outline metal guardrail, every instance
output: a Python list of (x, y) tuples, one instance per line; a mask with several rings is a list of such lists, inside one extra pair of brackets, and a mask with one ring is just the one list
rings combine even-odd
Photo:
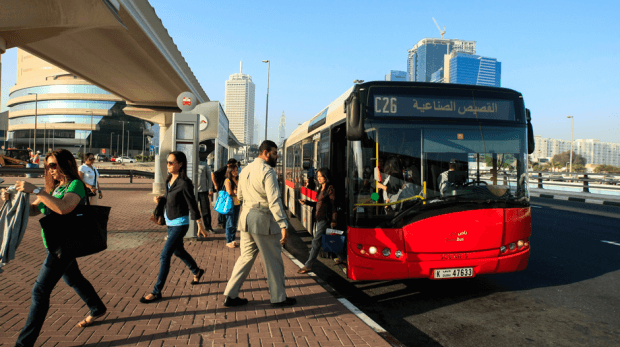
[[(137, 170), (130, 169), (124, 170), (102, 169), (98, 169), (99, 174), (102, 175), (129, 176), (130, 179), (130, 183), (133, 183), (133, 177), (136, 176), (150, 178), (154, 178), (154, 173), (152, 172)], [(0, 168), (0, 174), (4, 174), (23, 175), (28, 174), (43, 175), (46, 169), (40, 168)]]
[[(582, 182), (583, 192), (590, 193), (590, 183), (602, 184), (595, 189), (620, 190), (620, 175), (616, 174), (581, 173), (576, 172), (560, 174), (559, 173), (535, 171), (529, 171), (530, 184), (537, 180), (537, 188), (544, 189), (544, 185), (572, 187), (576, 187), (576, 184), (567, 184), (567, 182), (576, 183)], [(592, 176), (604, 176), (601, 178), (592, 178)]]

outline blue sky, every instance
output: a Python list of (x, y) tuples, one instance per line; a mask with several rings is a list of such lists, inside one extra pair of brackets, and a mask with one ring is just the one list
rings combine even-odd
[[(406, 70), (407, 51), (423, 37), (440, 37), (432, 17), (448, 32), (443, 37), (477, 41), (477, 54), (497, 58), (502, 64), (502, 86), (522, 92), (527, 107), (532, 111), (535, 134), (551, 138), (570, 139), (570, 114), (575, 117), (575, 139), (597, 139), (607, 142), (620, 142), (620, 19), (620, 3), (616, 1), (527, 1), (515, 2), (493, 1), (315, 1), (306, 3), (289, 1), (185, 1), (151, 0), (151, 4), (209, 97), (223, 102), (225, 82), (231, 74), (239, 72), (239, 61), (243, 59), (243, 72), (252, 76), (256, 89), (255, 117), (264, 124), (267, 77), (267, 65), (260, 60), (271, 59), (269, 102), (269, 137), (274, 139), (282, 110), (287, 115), (287, 136), (301, 123), (313, 116), (350, 87), (354, 79), (381, 80), (391, 70)], [(2, 109), (5, 110), (7, 91), (15, 82), (16, 51), (10, 50), (2, 56)]]

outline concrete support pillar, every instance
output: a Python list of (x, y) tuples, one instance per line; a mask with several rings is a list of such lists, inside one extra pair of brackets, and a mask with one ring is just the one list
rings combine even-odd
[(160, 133), (159, 154), (155, 156), (154, 170), (155, 174), (153, 186), (153, 194), (160, 195), (165, 195), (165, 182), (167, 175), (167, 167), (166, 163), (168, 154), (172, 151), (171, 135), (169, 131), (171, 123), (167, 121), (166, 125), (159, 124), (160, 126)]

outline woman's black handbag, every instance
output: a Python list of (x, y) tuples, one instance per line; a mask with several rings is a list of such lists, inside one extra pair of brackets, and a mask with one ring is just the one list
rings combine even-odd
[(150, 220), (159, 225), (166, 225), (164, 214), (164, 210), (166, 203), (166, 199), (165, 197), (161, 197), (156, 207), (150, 217)]
[(44, 233), (46, 242), (49, 252), (59, 258), (81, 257), (94, 254), (107, 249), (107, 225), (111, 208), (107, 206), (90, 205), (88, 197), (84, 197), (71, 213), (65, 215), (61, 215), (54, 212), (40, 219), (40, 223)]

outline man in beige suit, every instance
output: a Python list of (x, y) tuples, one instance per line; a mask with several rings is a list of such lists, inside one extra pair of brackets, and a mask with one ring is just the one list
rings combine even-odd
[(259, 148), (259, 157), (240, 172), (237, 196), (243, 203), (238, 225), (241, 237), (241, 254), (235, 265), (224, 293), (225, 297), (224, 306), (239, 306), (247, 304), (248, 300), (238, 297), (240, 288), (250, 271), (259, 252), (261, 253), (266, 270), (272, 306), (278, 307), (294, 305), (297, 299), (286, 297), (285, 287), (284, 266), (281, 254), (281, 249), (288, 239), (288, 224), (281, 200), (276, 173), (274, 169), (278, 158), (277, 146), (273, 141), (265, 140)]

